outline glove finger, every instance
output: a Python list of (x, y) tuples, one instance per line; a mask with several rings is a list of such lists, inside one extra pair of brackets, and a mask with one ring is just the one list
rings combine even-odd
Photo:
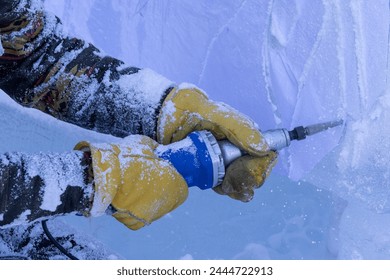
[(130, 229), (135, 230), (137, 230), (141, 228), (147, 224), (144, 220), (138, 218), (130, 213), (122, 212), (118, 212), (113, 214), (113, 217)]
[(220, 187), (215, 188), (216, 193), (225, 194), (235, 199), (245, 202), (252, 200), (254, 195), (254, 190), (260, 187), (264, 183), (276, 161), (277, 154), (275, 152), (271, 152), (267, 155), (262, 157), (254, 157), (249, 155), (241, 157), (232, 163), (228, 168), (224, 179)]

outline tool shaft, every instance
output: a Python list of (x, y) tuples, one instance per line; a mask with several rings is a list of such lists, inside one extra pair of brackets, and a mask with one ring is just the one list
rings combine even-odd
[(312, 125), (305, 127), (306, 134), (307, 136), (315, 134), (340, 125), (344, 122), (341, 120), (337, 120), (335, 121), (334, 121), (323, 123)]

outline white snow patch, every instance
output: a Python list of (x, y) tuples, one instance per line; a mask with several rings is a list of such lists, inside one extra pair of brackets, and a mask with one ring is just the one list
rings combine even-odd
[(178, 142), (173, 143), (168, 145), (159, 145), (155, 150), (156, 155), (161, 155), (168, 152), (169, 153), (174, 153), (179, 151), (183, 152), (187, 152), (195, 156), (197, 149), (192, 140), (188, 137), (186, 137), (186, 138)]
[(31, 213), (31, 211), (29, 210), (27, 210), (25, 211), (18, 216), (18, 218), (17, 218), (13, 221), (12, 226), (27, 224), (29, 222), (28, 217)]
[(138, 73), (130, 75), (124, 75), (116, 82), (120, 87), (124, 89), (124, 92), (138, 93), (141, 92), (143, 93), (142, 98), (142, 102), (149, 104), (157, 104), (161, 101), (161, 97), (165, 90), (174, 85), (173, 82), (164, 77), (150, 69), (145, 68), (139, 71)]
[(54, 154), (46, 155), (42, 153), (34, 155), (28, 155), (26, 161), (26, 170), (28, 175), (32, 178), (38, 175), (43, 181), (45, 186), (42, 203), (40, 207), (42, 210), (55, 211), (57, 206), (61, 204), (60, 197), (68, 186), (84, 186), (84, 178), (83, 171), (79, 164), (80, 160), (80, 155), (74, 153)]

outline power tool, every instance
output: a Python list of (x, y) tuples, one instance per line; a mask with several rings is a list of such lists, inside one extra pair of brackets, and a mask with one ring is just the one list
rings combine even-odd
[[(184, 178), (189, 187), (197, 187), (203, 190), (212, 188), (220, 184), (223, 180), (227, 166), (236, 159), (244, 155), (244, 152), (227, 140), (217, 141), (215, 137), (209, 131), (196, 131), (191, 133), (183, 140), (164, 146), (159, 146), (155, 152), (159, 157), (169, 161)], [(278, 151), (289, 146), (292, 140), (302, 140), (309, 136), (343, 124), (342, 119), (328, 122), (311, 125), (305, 127), (299, 126), (290, 131), (284, 128), (265, 131), (262, 134), (270, 149), (274, 151)]]

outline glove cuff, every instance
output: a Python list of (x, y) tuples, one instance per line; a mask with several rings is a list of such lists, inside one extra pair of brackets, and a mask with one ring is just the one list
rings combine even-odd
[(94, 191), (92, 207), (89, 212), (89, 216), (100, 216), (106, 213), (106, 211), (112, 202), (116, 194), (119, 187), (121, 175), (120, 172), (120, 164), (118, 158), (119, 151), (115, 146), (107, 144), (91, 144), (87, 142), (81, 142), (76, 145), (75, 150), (90, 151), (92, 160), (92, 166), (94, 177)]

